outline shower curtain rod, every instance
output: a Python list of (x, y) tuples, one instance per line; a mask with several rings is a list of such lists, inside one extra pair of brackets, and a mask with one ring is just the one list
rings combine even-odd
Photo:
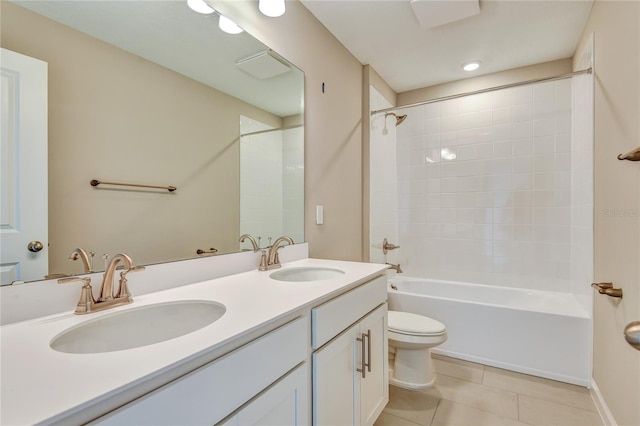
[(592, 73), (592, 69), (590, 66), (589, 68), (565, 74), (554, 76), (518, 82), (474, 91), (451, 95), (411, 104), (381, 109), (372, 111), (371, 115), (407, 108), (438, 102), (473, 95), (504, 89), (526, 85), (542, 82), (545, 82), (559, 80), (570, 78), (577, 75)]
[(281, 131), (293, 129), (303, 127), (303, 124), (299, 124), (301, 125), (296, 125), (285, 127), (269, 129), (258, 131), (241, 134), (240, 133), (240, 137), (255, 135), (272, 132), (277, 131)]

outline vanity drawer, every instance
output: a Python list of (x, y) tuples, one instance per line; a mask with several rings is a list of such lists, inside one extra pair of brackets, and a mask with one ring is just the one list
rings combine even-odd
[(317, 349), (326, 343), (379, 305), (387, 300), (387, 278), (384, 274), (348, 292), (312, 309), (312, 349)]
[(301, 317), (194, 371), (96, 420), (94, 424), (123, 425), (166, 425), (215, 424), (249, 400), (307, 358), (308, 332), (309, 328), (308, 317)]

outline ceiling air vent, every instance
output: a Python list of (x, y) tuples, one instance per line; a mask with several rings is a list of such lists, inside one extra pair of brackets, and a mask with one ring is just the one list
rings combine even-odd
[(278, 58), (274, 52), (267, 50), (237, 61), (236, 66), (250, 75), (258, 79), (266, 79), (271, 78), (289, 71), (290, 67)]
[(411, 0), (410, 4), (422, 29), (428, 29), (454, 22), (480, 13), (479, 0)]

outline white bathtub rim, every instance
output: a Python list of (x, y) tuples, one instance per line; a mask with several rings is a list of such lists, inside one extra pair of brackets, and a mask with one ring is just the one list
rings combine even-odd
[[(394, 277), (388, 279), (388, 293), (394, 293), (412, 295), (419, 297), (426, 297), (438, 300), (453, 301), (461, 303), (478, 304), (505, 309), (522, 311), (537, 312), (552, 315), (591, 319), (591, 315), (585, 311), (573, 294), (565, 292), (558, 292), (516, 288), (501, 286), (495, 286), (484, 284), (477, 284), (473, 283), (410, 277)], [(559, 311), (542, 307), (538, 307), (534, 308), (526, 306), (520, 306), (516, 307), (505, 304), (492, 303), (446, 297), (408, 291), (400, 289), (396, 290), (392, 289), (390, 285), (402, 285), (402, 281), (413, 282), (434, 282), (451, 285), (467, 285), (476, 288), (484, 288), (488, 290), (497, 289), (514, 293), (521, 292), (532, 293), (533, 296), (538, 295), (558, 294), (564, 297), (568, 297), (574, 302), (571, 311), (567, 310)]]
[(542, 377), (548, 379), (572, 384), (588, 388), (591, 386), (591, 380), (585, 379), (578, 377), (565, 375), (550, 371), (531, 368), (516, 364), (497, 361), (493, 359), (485, 358), (457, 352), (440, 348), (432, 348), (431, 351), (434, 354), (441, 355), (476, 363), (534, 376)]

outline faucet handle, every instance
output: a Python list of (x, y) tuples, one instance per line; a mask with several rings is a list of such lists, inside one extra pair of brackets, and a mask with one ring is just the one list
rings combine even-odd
[(120, 272), (120, 276), (118, 292), (116, 295), (116, 299), (121, 298), (126, 298), (131, 299), (131, 294), (128, 287), (128, 280), (126, 277), (127, 274), (131, 272), (140, 272), (145, 270), (145, 266), (136, 266), (138, 267), (133, 267)]
[(268, 270), (268, 267), (267, 254), (266, 250), (261, 250), (261, 257), (259, 266), (258, 270), (260, 271), (264, 271)]
[(59, 284), (64, 284), (74, 282), (82, 282), (83, 284), (81, 291), (81, 295), (76, 307), (75, 314), (83, 314), (91, 312), (92, 308), (95, 303), (95, 298), (94, 300), (91, 284), (91, 278), (87, 277), (69, 277), (57, 280)]

